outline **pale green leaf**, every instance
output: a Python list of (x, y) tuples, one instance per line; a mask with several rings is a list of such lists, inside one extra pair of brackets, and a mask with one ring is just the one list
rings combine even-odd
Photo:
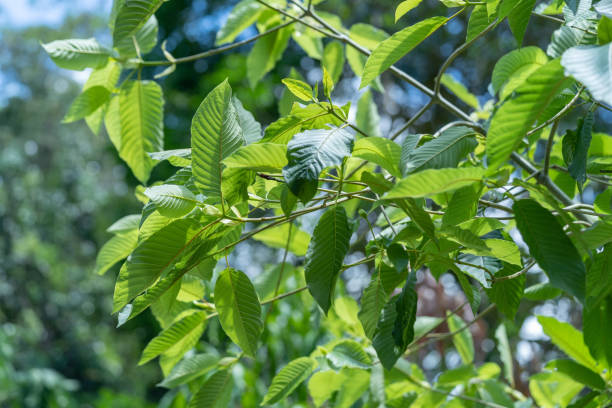
[(115, 234), (126, 232), (133, 230), (138, 229), (140, 222), (141, 218), (141, 214), (132, 214), (123, 217), (118, 220), (106, 229), (106, 233), (107, 232)]
[(461, 83), (456, 80), (448, 74), (444, 74), (441, 79), (441, 84), (446, 87), (461, 100), (473, 109), (478, 110), (480, 109), (478, 98), (474, 95)]
[[(370, 137), (381, 137), (380, 124), (380, 117), (375, 103), (374, 102), (372, 93), (368, 90), (363, 93), (358, 102), (356, 117), (356, 123), (357, 127)], [(396, 164), (397, 160), (393, 159)]]
[(42, 46), (58, 67), (71, 70), (82, 70), (86, 68), (102, 68), (107, 62), (110, 55), (110, 51), (101, 45), (93, 38), (87, 39), (73, 39), (53, 41)]
[(561, 373), (555, 372), (542, 372), (531, 376), (529, 382), (529, 390), (538, 407), (545, 408), (567, 407), (575, 396), (584, 388), (584, 385), (572, 380), (571, 378)]
[(124, 232), (115, 233), (117, 234), (104, 244), (97, 254), (96, 261), (95, 272), (100, 275), (102, 275), (115, 264), (121, 260), (126, 258), (134, 249), (137, 243), (138, 233), (139, 232), (135, 229)]
[(283, 84), (287, 87), (290, 92), (300, 99), (307, 102), (312, 100), (313, 96), (313, 91), (311, 87), (306, 83), (300, 80), (290, 78), (286, 78), (282, 80)]
[(110, 99), (111, 93), (106, 87), (100, 86), (94, 86), (84, 90), (73, 102), (62, 121), (64, 123), (69, 123), (77, 121), (90, 115), (103, 105)]
[(264, 7), (256, 1), (252, 0), (242, 0), (236, 4), (229, 14), (226, 21), (216, 35), (215, 45), (221, 45), (232, 42), (238, 35), (256, 22), (264, 10)]
[(495, 93), (500, 93), (500, 99), (504, 99), (509, 95), (529, 77), (536, 70), (547, 63), (548, 59), (545, 53), (539, 47), (530, 46), (517, 49), (510, 52), (499, 59), (493, 70), (491, 82), (492, 88)]
[(158, 31), (158, 22), (154, 15), (152, 15), (145, 24), (136, 31), (134, 35), (123, 39), (119, 43), (115, 43), (114, 47), (118, 50), (120, 55), (125, 58), (131, 58), (138, 57), (138, 53), (134, 43), (135, 41), (138, 46), (138, 51), (140, 52), (140, 56), (145, 55), (153, 49), (157, 43)]
[(290, 362), (275, 375), (261, 405), (269, 405), (285, 399), (289, 395), (304, 381), (309, 377), (312, 372), (317, 366), (317, 362), (313, 358), (307, 357), (300, 357)]
[(186, 358), (176, 365), (171, 372), (158, 386), (168, 388), (173, 388), (191, 381), (202, 376), (214, 368), (218, 363), (220, 359), (217, 355), (211, 354), (199, 354)]
[(113, 43), (115, 46), (121, 43), (125, 39), (129, 39), (137, 33), (140, 28), (148, 22), (150, 18), (166, 0), (127, 0), (123, 2), (118, 10), (113, 29)]
[(287, 160), (285, 156), (287, 146), (281, 144), (267, 143), (259, 143), (240, 147), (230, 156), (223, 160), (223, 164), (230, 168), (235, 168), (246, 169), (255, 171), (272, 172), (280, 170), (287, 164)]
[[(251, 88), (254, 88), (265, 75), (274, 68), (276, 64), (280, 59), (287, 46), (293, 30), (293, 26), (288, 26), (258, 39), (248, 55), (246, 64), (249, 68), (247, 71), (247, 77)], [(273, 27), (265, 27), (268, 29)]]
[[(469, 364), (473, 362), (474, 356), (474, 348), (472, 336), (469, 327), (452, 336), (453, 343), (464, 364)], [(450, 332), (454, 332), (457, 331), (465, 326), (465, 322), (458, 316), (447, 312), (447, 321)]]
[(352, 154), (353, 157), (357, 157), (379, 165), (386, 170), (392, 175), (396, 177), (400, 177), (399, 162), (401, 151), (401, 147), (393, 141), (385, 138), (371, 136), (373, 137), (362, 138), (358, 139), (355, 143)]
[(398, 182), (395, 187), (385, 194), (382, 198), (386, 200), (390, 200), (398, 198), (414, 198), (430, 196), (436, 194), (452, 191), (471, 184), (482, 181), (484, 174), (484, 170), (479, 168), (447, 168), (443, 169), (431, 169), (425, 170), (409, 175)]
[(553, 369), (558, 372), (562, 373), (575, 380), (591, 388), (591, 389), (604, 390), (606, 386), (606, 384), (600, 375), (583, 365), (568, 359), (560, 359), (549, 361), (544, 368)]
[(206, 380), (192, 398), (187, 408), (224, 408), (229, 407), (233, 383), (231, 371), (228, 369), (223, 369), (216, 372), (208, 378)]
[(563, 55), (561, 59), (561, 63), (565, 69), (567, 74), (571, 75), (577, 80), (584, 84), (595, 99), (608, 104), (612, 104), (612, 43), (600, 46), (579, 46), (568, 49)]
[(157, 211), (164, 216), (172, 218), (178, 218), (190, 212), (195, 207), (198, 202), (194, 194), (187, 188), (181, 185), (175, 185), (165, 184), (147, 188), (143, 193), (155, 204)]
[(514, 373), (513, 366), (514, 366), (512, 353), (511, 351), (506, 328), (502, 322), (495, 331), (495, 338), (497, 341), (497, 348), (500, 355), (500, 358), (503, 364), (503, 370), (505, 379), (514, 387)]
[(397, 7), (395, 13), (395, 22), (397, 22), (400, 18), (411, 10), (415, 8), (420, 4), (422, 0), (405, 0), (400, 3)]
[(322, 64), (329, 74), (334, 84), (338, 82), (342, 73), (345, 60), (344, 51), (344, 47), (341, 42), (335, 41), (331, 41), (325, 46), (323, 55)]
[(260, 335), (263, 330), (263, 323), (261, 315), (261, 306), (254, 287), (245, 273), (228, 267), (221, 273), (215, 285), (214, 293), (215, 307), (219, 315), (219, 319), (223, 329), (233, 342), (240, 346), (247, 355), (255, 356)]
[(310, 235), (296, 226), (289, 228), (289, 224), (285, 223), (275, 227), (266, 229), (253, 236), (254, 239), (274, 248), (280, 248), (285, 249), (289, 232), (291, 228), (291, 238), (289, 242), (288, 250), (298, 256), (303, 256), (306, 254), (310, 240)]
[(432, 17), (404, 29), (394, 34), (389, 38), (380, 43), (373, 51), (366, 63), (361, 82), (360, 89), (371, 83), (374, 79), (417, 46), (439, 28), (447, 22), (446, 17)]

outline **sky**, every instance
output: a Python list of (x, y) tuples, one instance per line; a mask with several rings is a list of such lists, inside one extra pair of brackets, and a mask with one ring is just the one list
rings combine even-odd
[(0, 26), (5, 26), (21, 28), (33, 25), (38, 25), (59, 26), (68, 15), (77, 15), (85, 12), (106, 13), (110, 12), (111, 0), (0, 0)]

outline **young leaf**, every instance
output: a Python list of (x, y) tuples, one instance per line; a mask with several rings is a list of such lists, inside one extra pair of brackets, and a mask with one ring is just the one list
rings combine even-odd
[(386, 200), (390, 200), (398, 198), (413, 198), (424, 197), (445, 192), (456, 190), (462, 187), (467, 186), (482, 180), (484, 176), (484, 170), (479, 168), (447, 168), (443, 169), (431, 169), (425, 170), (412, 174), (401, 180), (388, 192), (382, 198)]
[(98, 275), (102, 275), (115, 264), (121, 260), (126, 258), (134, 249), (137, 245), (138, 231), (135, 229), (129, 231), (118, 233), (112, 238), (104, 244), (97, 254), (96, 261), (95, 271)]
[(542, 326), (544, 333), (550, 337), (552, 342), (567, 355), (579, 363), (595, 371), (599, 372), (599, 368), (597, 367), (597, 363), (593, 358), (584, 342), (582, 333), (568, 323), (561, 322), (552, 317), (538, 316), (538, 321)]
[(153, 14), (144, 25), (138, 29), (134, 35), (123, 39), (118, 43), (114, 44), (114, 47), (118, 50), (120, 55), (125, 58), (134, 58), (139, 56), (135, 44), (136, 43), (141, 56), (151, 51), (157, 43), (158, 29), (158, 22)]
[(241, 347), (246, 354), (254, 357), (257, 350), (257, 346), (263, 327), (261, 315), (261, 306), (254, 287), (246, 274), (240, 271), (228, 267), (220, 275), (216, 282), (214, 291), (215, 307), (219, 314), (219, 318), (222, 328), (232, 341)]
[[(128, 81), (122, 88), (118, 100), (119, 118), (113, 118), (120, 132), (120, 156), (128, 165), (134, 174), (144, 184), (148, 179), (155, 162), (146, 153), (163, 150), (163, 107), (164, 103), (162, 91), (157, 83), (150, 81)], [(114, 115), (113, 111), (109, 108), (107, 115)], [(113, 131), (109, 130), (109, 134)]]
[(284, 167), (287, 163), (286, 154), (287, 146), (282, 144), (268, 143), (258, 143), (240, 147), (228, 157), (223, 160), (223, 164), (230, 168), (236, 168), (256, 171), (271, 172), (278, 171)]
[(324, 168), (341, 164), (344, 158), (350, 156), (353, 146), (353, 136), (342, 128), (333, 127), (329, 129), (306, 130), (294, 136), (287, 146), (288, 165), (283, 168), (283, 175), (292, 193), (297, 196), (305, 203), (311, 200), (317, 189), (319, 175)]
[(160, 214), (172, 218), (179, 218), (188, 213), (196, 206), (197, 202), (196, 198), (192, 192), (187, 188), (185, 186), (165, 184), (147, 188), (144, 193), (155, 205)]
[(93, 38), (87, 39), (77, 39), (59, 40), (44, 44), (42, 46), (57, 66), (61, 68), (72, 70), (82, 70), (86, 68), (100, 68), (106, 64), (110, 55), (110, 51), (101, 45)]
[(408, 174), (413, 173), (430, 168), (447, 168), (456, 167), (461, 160), (465, 159), (470, 152), (472, 152), (477, 145), (476, 136), (476, 132), (470, 128), (462, 126), (455, 126), (443, 132), (436, 138), (402, 155), (400, 166), (403, 174)]
[(253, 239), (260, 241), (271, 247), (285, 249), (288, 235), (291, 229), (291, 238), (289, 243), (288, 250), (298, 256), (302, 256), (306, 255), (310, 240), (309, 234), (294, 225), (290, 229), (290, 225), (286, 223), (272, 228), (269, 228), (253, 236)]
[(420, 4), (422, 0), (403, 0), (397, 7), (395, 13), (395, 20), (396, 24), (397, 22), (400, 18), (411, 10), (415, 8)]
[(494, 17), (489, 16), (486, 3), (482, 5), (476, 5), (473, 10), (469, 17), (466, 36), (466, 42), (473, 40), (476, 36), (486, 29), (487, 26), (493, 21)]
[(493, 117), (487, 135), (487, 143), (486, 148), (488, 159), (488, 173), (490, 174), (498, 170), (499, 166), (503, 164), (517, 147), (527, 132), (557, 94), (569, 85), (569, 81), (564, 75), (563, 69), (558, 60), (554, 60), (539, 68), (528, 77), (525, 82), (515, 90), (517, 96), (503, 104)]
[(261, 4), (254, 0), (242, 0), (236, 4), (228, 16), (227, 19), (219, 31), (217, 32), (215, 44), (217, 46), (230, 43), (241, 33), (257, 21), (264, 10), (264, 8)]
[(530, 199), (516, 201), (513, 208), (515, 214), (517, 227), (528, 246), (531, 254), (546, 273), (552, 285), (569, 293), (584, 301), (585, 293), (585, 279), (586, 271), (581, 257), (572, 242), (567, 236), (554, 216), (534, 200)]
[(125, 39), (131, 38), (149, 19), (166, 0), (129, 0), (122, 3), (117, 13), (117, 16), (114, 22), (113, 37), (113, 44), (116, 45), (121, 43)]
[(317, 362), (313, 358), (307, 357), (300, 357), (290, 362), (275, 375), (261, 405), (268, 405), (273, 404), (284, 399), (292, 393), (302, 382), (306, 380), (317, 366)]
[(244, 144), (243, 132), (239, 125), (236, 109), (231, 98), (232, 89), (226, 79), (206, 96), (193, 117), (191, 128), (192, 161), (194, 181), (196, 185), (209, 199), (213, 199), (219, 202), (222, 196), (221, 185), (223, 167), (222, 160), (230, 155)]
[[(330, 41), (325, 47), (323, 57), (322, 64), (329, 74), (334, 84), (338, 82), (342, 73), (343, 68), (345, 60), (344, 53), (344, 47), (341, 42), (335, 41)], [(331, 87), (330, 90), (331, 93)]]
[(328, 209), (320, 218), (315, 227), (311, 241), (306, 255), (305, 276), (309, 291), (326, 314), (331, 306), (336, 283), (345, 257), (348, 251), (351, 232), (345, 209), (337, 205)]
[(106, 103), (110, 98), (111, 93), (106, 87), (100, 86), (93, 86), (83, 91), (73, 102), (62, 121), (64, 123), (69, 123), (77, 121), (95, 112), (98, 108)]
[[(469, 364), (473, 362), (474, 356), (474, 348), (472, 336), (469, 327), (456, 334), (452, 337), (454, 345), (464, 364)], [(452, 315), (447, 311), (447, 319), (449, 330), (451, 333), (459, 330), (466, 325), (465, 323), (461, 318), (456, 315)]]
[(394, 34), (389, 38), (379, 44), (374, 50), (366, 62), (361, 82), (360, 89), (371, 83), (374, 79), (417, 46), (439, 28), (447, 22), (446, 17), (432, 17), (404, 29)]
[(161, 354), (168, 352), (171, 349), (178, 349), (181, 355), (192, 348), (202, 334), (204, 330), (206, 319), (206, 312), (201, 311), (188, 315), (170, 326), (149, 342), (143, 351), (138, 365), (144, 364)]
[(208, 378), (201, 386), (192, 398), (187, 408), (199, 408), (203, 407), (210, 408), (223, 408), (229, 406), (232, 389), (232, 372), (228, 369), (221, 369)]
[(282, 79), (282, 81), (288, 89), (293, 94), (300, 99), (307, 102), (312, 100), (313, 96), (313, 92), (311, 86), (301, 80), (289, 78)]
[(401, 147), (393, 141), (385, 138), (371, 136), (373, 137), (362, 138), (358, 139), (355, 143), (352, 154), (353, 157), (357, 157), (379, 165), (386, 170), (392, 175), (396, 177), (400, 177), (400, 170), (398, 166), (401, 153)]

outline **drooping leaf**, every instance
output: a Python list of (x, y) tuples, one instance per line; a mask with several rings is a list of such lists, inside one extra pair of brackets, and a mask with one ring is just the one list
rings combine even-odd
[(396, 347), (403, 353), (414, 338), (414, 325), (416, 318), (417, 305), (418, 297), (415, 289), (416, 279), (416, 273), (411, 273), (397, 298), (395, 303), (396, 309), (396, 317), (392, 332)]
[(176, 365), (168, 376), (161, 382), (157, 385), (166, 388), (173, 388), (191, 381), (202, 376), (214, 368), (220, 360), (218, 356), (213, 354), (198, 354), (184, 359)]
[(149, 153), (147, 154), (154, 160), (159, 161), (168, 160), (171, 165), (179, 167), (191, 166), (191, 148), (187, 148), (185, 149), (175, 149)]
[(396, 295), (389, 300), (383, 308), (379, 318), (374, 336), (372, 340), (372, 344), (383, 367), (388, 370), (391, 370), (403, 352), (397, 347), (392, 333), (394, 329), (395, 322), (397, 318), (396, 302), (399, 295)]
[(137, 50), (134, 43), (138, 44), (138, 50), (141, 56), (146, 54), (152, 50), (157, 43), (158, 29), (158, 22), (154, 15), (152, 15), (145, 24), (136, 31), (134, 35), (123, 39), (119, 43), (115, 43), (114, 47), (118, 50), (120, 55), (125, 58), (133, 58), (138, 56)]
[(356, 123), (357, 127), (371, 137), (381, 137), (380, 126), (380, 118), (375, 102), (374, 104), (373, 96), (370, 90), (363, 93), (358, 102), (356, 118)]
[(489, 173), (497, 171), (498, 167), (503, 164), (517, 147), (521, 140), (534, 123), (540, 116), (548, 105), (559, 92), (568, 86), (569, 80), (564, 76), (563, 69), (557, 60), (553, 60), (539, 68), (528, 77), (523, 84), (515, 89), (516, 96), (503, 104), (493, 117), (487, 135), (487, 141), (486, 150), (488, 158)]
[(194, 395), (189, 403), (188, 408), (199, 408), (203, 407), (210, 408), (222, 408), (227, 407), (230, 402), (232, 387), (232, 372), (228, 369), (221, 369), (208, 378)]
[(334, 368), (350, 367), (366, 369), (370, 368), (372, 364), (371, 358), (366, 352), (360, 344), (353, 340), (345, 339), (336, 344), (326, 356), (328, 360)]
[(408, 174), (431, 168), (437, 169), (442, 168), (456, 167), (460, 161), (465, 159), (469, 153), (473, 151), (477, 144), (475, 131), (470, 128), (462, 126), (455, 126), (443, 132), (436, 138), (402, 155), (401, 168), (403, 174)]
[(53, 41), (42, 46), (57, 66), (61, 68), (72, 70), (82, 70), (86, 68), (99, 68), (104, 66), (107, 62), (110, 55), (110, 51), (101, 45), (93, 38), (87, 39), (74, 39)]
[[(247, 57), (247, 65), (249, 68), (247, 71), (247, 77), (250, 85), (253, 89), (265, 75), (274, 68), (277, 62), (281, 57), (287, 46), (293, 30), (293, 26), (288, 26), (263, 37), (258, 39)], [(268, 29), (273, 27), (265, 27)]]
[(236, 110), (231, 98), (232, 91), (227, 80), (225, 80), (208, 94), (200, 105), (193, 118), (191, 129), (192, 159), (193, 173), (195, 184), (209, 199), (220, 200), (222, 195), (221, 186), (223, 167), (222, 160), (230, 155), (244, 144), (243, 133), (239, 125)]
[(100, 86), (94, 86), (84, 90), (75, 100), (74, 100), (62, 121), (64, 123), (69, 123), (77, 121), (86, 117), (93, 113), (110, 99), (110, 92), (106, 87)]
[(388, 200), (399, 198), (413, 198), (429, 196), (445, 192), (453, 191), (480, 181), (484, 178), (484, 170), (479, 168), (445, 168), (443, 169), (430, 169), (411, 174), (401, 180), (388, 192), (381, 198)]
[(313, 297), (326, 314), (332, 305), (334, 292), (339, 273), (348, 250), (351, 232), (345, 209), (337, 205), (328, 209), (320, 218), (316, 225), (306, 254), (305, 277), (308, 288)]
[[(524, 274), (513, 278), (494, 282), (491, 288), (486, 291), (492, 302), (496, 304), (501, 312), (510, 320), (514, 319), (523, 295), (526, 278)], [(520, 270), (520, 266), (505, 264), (504, 268), (495, 273), (495, 278), (502, 278), (514, 274)]]
[(492, 22), (494, 17), (490, 16), (487, 9), (487, 4), (483, 5), (479, 5), (475, 6), (469, 18), (468, 22), (466, 38), (466, 42), (468, 42), (475, 38), (480, 33)]
[(505, 324), (501, 323), (495, 331), (495, 337), (497, 341), (497, 348), (500, 354), (500, 357), (503, 364), (503, 368), (504, 376), (509, 383), (514, 387), (514, 380), (513, 359), (508, 338)]
[(344, 158), (350, 156), (353, 146), (353, 136), (342, 128), (333, 127), (329, 129), (306, 130), (294, 136), (287, 146), (287, 153), (288, 165), (283, 168), (283, 175), (292, 193), (297, 196), (305, 203), (311, 200), (317, 189), (319, 175), (324, 168), (341, 164)]
[[(476, 185), (462, 187), (454, 192), (450, 200), (447, 208), (442, 218), (442, 225), (456, 225), (473, 218), (476, 214), (480, 192), (480, 188), (476, 188)], [(483, 234), (474, 233), (478, 236)]]
[(479, 102), (476, 96), (471, 93), (462, 83), (456, 80), (449, 74), (444, 74), (441, 79), (441, 84), (447, 88), (461, 100), (469, 106), (474, 109), (478, 110), (480, 107)]
[(592, 135), (592, 130), (594, 119), (593, 113), (589, 112), (585, 117), (580, 119), (575, 130), (568, 130), (564, 136), (562, 150), (564, 160), (568, 168), (570, 175), (575, 179), (578, 184), (579, 190), (582, 192), (583, 185), (587, 178), (586, 171), (588, 152)]
[(365, 65), (361, 82), (360, 89), (371, 83), (374, 79), (417, 46), (439, 28), (446, 23), (447, 19), (444, 17), (432, 17), (427, 19), (399, 31), (378, 45), (367, 60)]
[(113, 43), (115, 46), (119, 44), (125, 39), (129, 39), (136, 34), (139, 29), (148, 22), (150, 18), (166, 0), (127, 0), (121, 4), (114, 21), (113, 36)]
[(146, 182), (155, 163), (148, 155), (148, 153), (163, 150), (163, 106), (164, 102), (161, 88), (154, 81), (130, 81), (123, 85), (118, 100), (118, 118), (110, 107), (106, 116), (113, 115), (105, 121), (109, 134), (114, 131), (109, 129), (109, 120), (116, 121), (112, 126), (117, 126), (120, 136), (120, 147), (119, 152), (120, 156), (128, 165), (136, 177), (142, 182)]
[(342, 73), (343, 68), (345, 60), (344, 53), (344, 46), (340, 42), (336, 41), (330, 41), (325, 47), (323, 55), (322, 64), (329, 74), (334, 84), (338, 82)]
[(585, 278), (586, 272), (582, 259), (574, 245), (564, 232), (560, 224), (552, 214), (535, 201), (531, 199), (523, 199), (514, 203), (513, 209), (515, 214), (517, 227), (528, 246), (531, 254), (546, 273), (552, 285), (569, 293), (584, 301), (585, 293)]
[(214, 291), (215, 299), (215, 307), (219, 314), (219, 319), (226, 334), (231, 338), (233, 342), (240, 346), (247, 355), (254, 356), (257, 350), (258, 343), (263, 327), (260, 302), (254, 287), (246, 274), (232, 268), (228, 268), (221, 273), (216, 283)]
[(195, 195), (187, 188), (185, 186), (165, 184), (147, 188), (144, 193), (155, 204), (157, 211), (164, 216), (174, 218), (178, 218), (188, 213), (196, 206), (197, 202)]
[(256, 22), (264, 10), (264, 7), (256, 1), (252, 0), (242, 0), (236, 4), (229, 14), (226, 21), (216, 35), (215, 45), (221, 45), (230, 43), (241, 33)]
[(593, 370), (598, 371), (597, 363), (590, 354), (588, 349), (584, 342), (582, 333), (576, 329), (569, 323), (561, 322), (552, 317), (538, 316), (537, 318), (544, 331), (544, 333), (550, 337), (552, 342), (567, 355), (579, 363)]
[[(474, 348), (472, 336), (469, 327), (459, 332), (452, 337), (454, 345), (464, 364), (469, 364), (473, 362), (474, 356)], [(452, 315), (447, 311), (447, 321), (450, 332), (455, 332), (464, 327), (466, 323), (461, 318), (456, 315)]]
[(138, 365), (144, 364), (156, 357), (173, 349), (179, 349), (181, 355), (192, 348), (202, 334), (204, 330), (206, 318), (206, 312), (198, 311), (185, 317), (170, 326), (149, 342), (143, 351)]
[(508, 22), (512, 32), (519, 46), (522, 45), (524, 35), (534, 7), (537, 0), (520, 0), (514, 8), (508, 15)]
[(382, 273), (380, 269), (384, 263), (379, 262), (376, 269), (376, 272), (370, 283), (364, 290), (361, 299), (361, 307), (358, 316), (366, 335), (370, 339), (372, 339), (376, 331), (377, 324), (382, 310), (387, 302), (388, 296), (382, 281)]
[(401, 147), (394, 142), (388, 139), (380, 137), (359, 138), (355, 143), (352, 154), (353, 157), (357, 157), (379, 165), (386, 170), (392, 175), (396, 177), (400, 177), (399, 161), (401, 153)]
[(301, 383), (307, 379), (318, 364), (313, 358), (307, 357), (300, 357), (292, 361), (280, 370), (274, 377), (266, 395), (261, 405), (268, 405), (273, 404), (284, 399), (294, 391)]
[(400, 18), (411, 10), (415, 8), (420, 4), (422, 0), (403, 0), (397, 7), (395, 13), (395, 22), (397, 22)]

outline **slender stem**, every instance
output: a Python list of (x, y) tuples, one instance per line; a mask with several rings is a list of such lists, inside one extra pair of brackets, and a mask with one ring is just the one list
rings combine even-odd
[(261, 302), (261, 306), (266, 305), (282, 299), (296, 294), (304, 291), (309, 288), (307, 287), (309, 286), (304, 286), (294, 290), (275, 296), (265, 301)]
[(530, 260), (526, 266), (521, 270), (513, 274), (505, 276), (499, 277), (494, 278), (494, 283), (496, 282), (513, 279), (518, 277), (524, 274), (536, 264), (535, 260)]

